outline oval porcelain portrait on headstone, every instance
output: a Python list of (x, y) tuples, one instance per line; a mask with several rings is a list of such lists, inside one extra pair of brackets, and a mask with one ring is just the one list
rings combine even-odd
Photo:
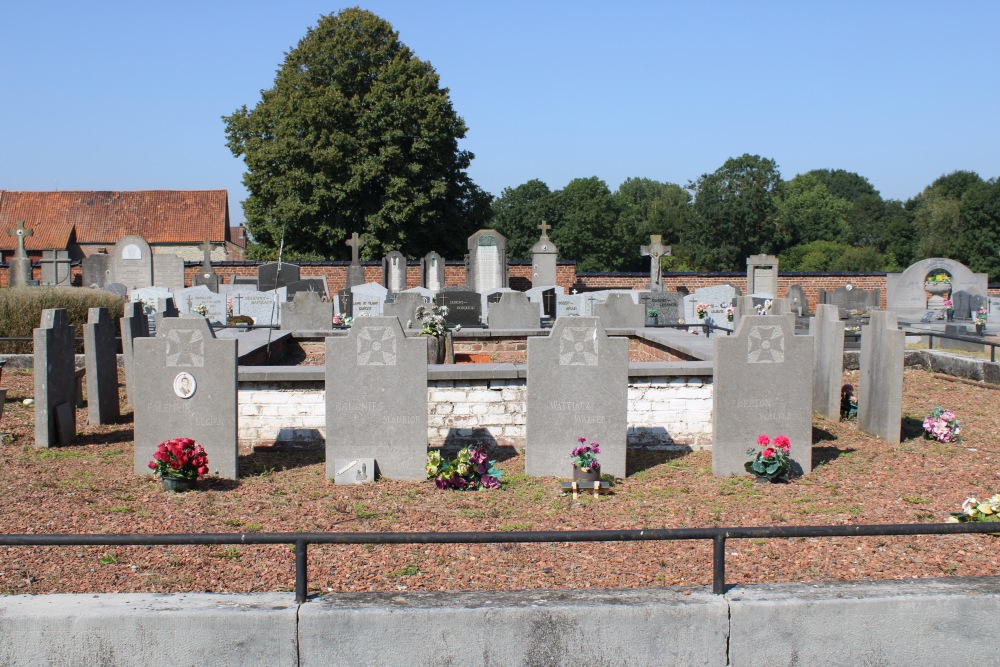
[(193, 376), (187, 372), (180, 372), (175, 378), (173, 384), (174, 393), (179, 397), (183, 399), (187, 399), (194, 395), (196, 388), (196, 382)]

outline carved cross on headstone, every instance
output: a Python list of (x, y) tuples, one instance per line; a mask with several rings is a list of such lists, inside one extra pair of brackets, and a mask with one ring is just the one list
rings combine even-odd
[(365, 245), (365, 242), (359, 238), (357, 232), (353, 232), (350, 240), (346, 241), (345, 244), (351, 247), (352, 253), (352, 263), (358, 263), (359, 259), (359, 249)]
[(542, 220), (541, 224), (537, 227), (541, 230), (541, 239), (548, 239), (547, 233), (551, 226), (547, 224), (546, 220)]
[(663, 246), (661, 235), (650, 235), (650, 244), (647, 246), (641, 246), (641, 255), (651, 257), (650, 276), (650, 282), (649, 289), (657, 291), (662, 291), (662, 282), (661, 284), (662, 272), (660, 262), (661, 256), (670, 256), (671, 252), (671, 246)]
[(16, 236), (18, 245), (15, 257), (18, 258), (23, 258), (27, 257), (25, 247), (25, 237), (29, 236), (33, 236), (33, 230), (25, 228), (24, 220), (19, 220), (14, 228), (7, 231), (7, 236)]
[(240, 292), (235, 292), (231, 297), (233, 302), (235, 302), (234, 314), (239, 315), (242, 313), (241, 308), (241, 302), (243, 297)]

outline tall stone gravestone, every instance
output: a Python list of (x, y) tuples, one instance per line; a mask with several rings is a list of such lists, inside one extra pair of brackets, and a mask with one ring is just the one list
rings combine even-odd
[(507, 239), (497, 231), (490, 229), (478, 231), (469, 237), (468, 242), (469, 253), (466, 286), (472, 291), (482, 293), (499, 288), (508, 287), (507, 251)]
[(281, 329), (296, 331), (326, 331), (332, 328), (333, 309), (334, 303), (322, 300), (318, 293), (310, 292), (299, 293), (296, 299), (287, 303), (282, 307), (281, 318)]
[(829, 421), (840, 421), (840, 393), (843, 371), (845, 323), (840, 319), (837, 307), (829, 304), (819, 304), (816, 308), (816, 315), (809, 320), (809, 334), (814, 338), (813, 410)]
[(445, 287), (445, 260), (437, 253), (432, 251), (421, 259), (421, 286), (428, 289), (437, 292)]
[(124, 309), (124, 313), (120, 323), (123, 357), (126, 381), (126, 394), (129, 404), (135, 405), (135, 386), (134, 375), (135, 371), (134, 358), (134, 339), (149, 336), (148, 320), (143, 305), (138, 302), (127, 302)]
[(759, 254), (747, 257), (747, 293), (753, 295), (760, 295), (772, 298), (777, 297), (778, 283), (778, 271), (779, 261), (777, 257), (764, 254)]
[(64, 250), (44, 250), (40, 261), (41, 269), (41, 279), (40, 284), (48, 286), (69, 286), (71, 281), (70, 266), (71, 262), (68, 251)]
[(863, 432), (880, 438), (891, 444), (899, 443), (901, 435), (903, 374), (905, 333), (898, 329), (895, 313), (887, 311), (873, 311), (868, 325), (862, 325), (858, 403), (858, 426)]
[(515, 329), (536, 329), (540, 327), (541, 311), (541, 304), (529, 302), (527, 296), (519, 291), (502, 293), (500, 301), (490, 305), (487, 319), (490, 330)]
[(868, 291), (856, 288), (851, 283), (834, 290), (819, 290), (818, 297), (819, 303), (837, 306), (840, 318), (845, 318), (849, 316), (850, 311), (867, 311), (879, 308), (880, 304), (880, 290), (876, 289)]
[(31, 261), (25, 250), (25, 238), (34, 235), (33, 230), (26, 228), (23, 220), (19, 220), (14, 228), (7, 230), (7, 235), (17, 238), (17, 246), (14, 256), (8, 260), (9, 272), (9, 287), (28, 286), (32, 279)]
[(84, 257), (81, 262), (82, 270), (82, 283), (84, 287), (103, 288), (114, 281), (112, 274), (112, 256), (102, 253), (97, 253)]
[(435, 297), (435, 305), (448, 307), (448, 313), (445, 318), (450, 325), (470, 326), (477, 326), (481, 325), (482, 307), (482, 299), (480, 294), (460, 287), (445, 287)]
[(578, 444), (577, 439), (583, 438), (600, 443), (601, 472), (625, 477), (627, 422), (628, 359), (628, 340), (607, 336), (598, 317), (557, 319), (549, 337), (531, 337), (528, 342), (528, 372), (526, 428), (526, 473), (532, 476), (572, 477), (570, 453)]
[(76, 397), (75, 362), (75, 327), (70, 325), (66, 309), (43, 309), (39, 328), (34, 329), (33, 335), (34, 351), (34, 388), (35, 446), (48, 448), (57, 444), (68, 445), (76, 435), (75, 403)]
[[(175, 254), (165, 253), (153, 256), (153, 285), (163, 287), (172, 292), (176, 292), (185, 288), (184, 260)], [(217, 291), (218, 282), (216, 279), (215, 286)]]
[(269, 262), (263, 264), (258, 267), (257, 281), (257, 289), (262, 292), (271, 291), (284, 286), (292, 282), (300, 281), (300, 266), (288, 263)]
[(650, 257), (650, 281), (647, 287), (650, 291), (658, 292), (663, 290), (662, 279), (661, 257), (671, 255), (671, 246), (663, 246), (661, 235), (650, 235), (650, 245), (640, 247), (641, 255)]
[(646, 321), (646, 308), (641, 304), (636, 303), (628, 293), (611, 293), (605, 302), (594, 306), (594, 315), (600, 318), (605, 329), (612, 328), (644, 328)]
[(92, 425), (116, 423), (120, 416), (120, 407), (118, 385), (117, 360), (114, 325), (106, 308), (90, 308), (88, 312), (88, 321), (84, 328), (84, 340), (88, 413), (88, 423)]
[(397, 317), (405, 328), (421, 328), (421, 324), (416, 315), (417, 308), (428, 305), (432, 299), (415, 292), (402, 292), (400, 293), (387, 295), (386, 301), (383, 305), (383, 315), (387, 317)]
[(796, 284), (789, 287), (786, 297), (788, 301), (792, 313), (800, 317), (808, 316), (811, 313), (809, 301), (804, 289), (801, 285)]
[(733, 336), (716, 337), (713, 400), (713, 475), (745, 474), (744, 463), (748, 460), (747, 449), (755, 446), (759, 435), (766, 434), (773, 440), (776, 435), (785, 435), (790, 439), (793, 474), (806, 474), (811, 471), (813, 362), (814, 342), (810, 336), (794, 336), (794, 319), (792, 315), (771, 316), (743, 315)]
[(374, 283), (368, 283), (351, 288), (352, 296), (353, 317), (377, 317), (382, 316), (384, 303), (388, 292), (385, 287)]
[(386, 478), (420, 481), (426, 477), (425, 467), (427, 450), (427, 343), (421, 336), (407, 338), (397, 318), (370, 317), (356, 320), (347, 337), (326, 338), (326, 477), (334, 478), (337, 470), (336, 461), (373, 457), (379, 473)]
[(403, 292), (407, 287), (407, 262), (405, 257), (400, 251), (391, 251), (383, 258), (383, 284), (390, 293)]
[(152, 254), (149, 244), (140, 236), (130, 235), (122, 238), (114, 246), (111, 263), (114, 282), (123, 283), (130, 291), (152, 286)]
[(555, 286), (557, 279), (557, 262), (558, 250), (556, 246), (546, 234), (550, 227), (544, 220), (539, 226), (541, 233), (539, 240), (531, 248), (532, 260), (532, 287)]
[(237, 342), (232, 339), (217, 339), (204, 317), (165, 318), (155, 338), (139, 338), (134, 341), (136, 367), (142, 371), (136, 373), (134, 472), (141, 475), (150, 473), (147, 465), (160, 442), (179, 437), (192, 438), (204, 447), (208, 456), (210, 470), (225, 478), (235, 479), (238, 475), (237, 458)]

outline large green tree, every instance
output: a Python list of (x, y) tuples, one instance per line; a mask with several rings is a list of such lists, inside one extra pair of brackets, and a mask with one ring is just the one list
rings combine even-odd
[(490, 197), (473, 184), (466, 171), (474, 155), (458, 147), (467, 130), (463, 120), (456, 113), (432, 65), (417, 58), (388, 23), (369, 11), (353, 8), (323, 17), (286, 56), (270, 89), (261, 91), (261, 99), (251, 111), (245, 105), (224, 119), (229, 149), (248, 166), (243, 181), (250, 195), (243, 205), (252, 242), (249, 254), (260, 258), (275, 255), (284, 229), (286, 257), (339, 259), (349, 256), (345, 241), (353, 231), (364, 237), (363, 258), (376, 258), (395, 248), (414, 258), (433, 250), (452, 257), (464, 254), (467, 235), (488, 221)]
[[(649, 259), (640, 255), (640, 247), (650, 242), (650, 235), (661, 234), (663, 243), (677, 248), (682, 231), (691, 217), (690, 194), (677, 184), (660, 182), (646, 178), (627, 178), (613, 195), (618, 201), (620, 228), (627, 237), (624, 241), (625, 251), (621, 264), (623, 270), (646, 271), (649, 267)], [(664, 258), (661, 262), (667, 263), (673, 258)]]
[(683, 237), (686, 251), (696, 268), (711, 270), (746, 270), (746, 257), (752, 254), (778, 252), (783, 248), (782, 238), (777, 225), (777, 195), (780, 189), (781, 177), (775, 161), (755, 155), (745, 154), (739, 157), (729, 159), (713, 173), (703, 175), (688, 187), (695, 191), (694, 216)]
[(531, 249), (542, 233), (539, 227), (543, 220), (551, 224), (557, 219), (552, 193), (546, 183), (536, 178), (513, 188), (505, 188), (500, 196), (492, 202), (493, 217), (492, 226), (508, 239), (507, 252), (510, 259), (530, 259)]
[[(561, 190), (553, 193), (553, 204), (556, 220), (550, 236), (557, 246), (561, 257), (577, 260), (577, 270), (582, 272), (623, 270), (626, 255), (628, 239), (620, 223), (617, 202), (604, 181), (595, 177), (574, 179)], [(638, 247), (631, 251), (638, 254)]]

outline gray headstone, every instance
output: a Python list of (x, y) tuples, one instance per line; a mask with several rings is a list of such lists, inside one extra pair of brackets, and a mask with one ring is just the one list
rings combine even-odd
[[(70, 325), (66, 309), (43, 309), (39, 328), (34, 329), (33, 335), (34, 349), (34, 388), (35, 446), (48, 448), (58, 444), (67, 445), (76, 432), (74, 404), (76, 400), (75, 359), (75, 327)], [(59, 423), (57, 413), (63, 421)]]
[(283, 288), (287, 290), (287, 295), (289, 300), (294, 300), (295, 295), (306, 292), (314, 293), (320, 296), (330, 297), (325, 277), (313, 276), (311, 277), (304, 277), (297, 281), (289, 283)]
[(312, 292), (302, 292), (293, 300), (283, 305), (281, 313), (281, 329), (285, 330), (302, 331), (330, 330), (332, 328), (333, 308), (334, 304), (329, 301), (324, 301), (318, 293)]
[(356, 320), (347, 337), (326, 338), (326, 477), (336, 478), (336, 459), (374, 458), (380, 476), (394, 479), (421, 480), (426, 478), (427, 430), (427, 343), (421, 336), (407, 338), (397, 318), (368, 317)]
[(145, 288), (132, 289), (130, 292), (130, 300), (136, 302), (141, 302), (145, 308), (147, 315), (157, 312), (160, 301), (169, 297), (173, 294), (163, 287), (147, 287)]
[(578, 317), (582, 315), (583, 303), (583, 295), (579, 294), (563, 294), (556, 297), (556, 318), (569, 317)]
[(525, 294), (518, 292), (508, 292), (502, 294), (499, 302), (490, 305), (488, 313), (488, 323), (491, 330), (514, 329), (536, 329), (540, 327), (541, 311), (541, 303), (531, 303)]
[(600, 318), (605, 329), (614, 328), (644, 328), (646, 321), (646, 309), (643, 305), (636, 303), (629, 294), (619, 293), (611, 293), (603, 304), (597, 304), (594, 308), (596, 316)]
[(840, 319), (837, 307), (829, 304), (818, 304), (816, 310), (816, 315), (809, 320), (809, 334), (814, 338), (813, 410), (829, 421), (840, 421), (840, 390), (842, 385), (843, 369), (845, 323)]
[(65, 250), (44, 250), (40, 261), (41, 269), (41, 284), (51, 286), (64, 286), (70, 284), (70, 261), (69, 252)]
[(167, 289), (172, 292), (176, 292), (185, 288), (184, 259), (174, 254), (165, 253), (153, 255), (153, 284)]
[(512, 289), (504, 287), (505, 288), (496, 288), (480, 294), (481, 304), (481, 315), (480, 324), (485, 324), (487, 321), (487, 316), (491, 304), (499, 303), (500, 300), (503, 293), (512, 292)]
[(253, 290), (239, 290), (226, 295), (228, 304), (231, 305), (233, 316), (242, 315), (252, 317), (255, 326), (274, 326), (280, 323), (280, 312), (283, 306), (282, 289), (264, 292)]
[[(640, 302), (647, 312), (647, 321), (656, 324), (677, 324), (681, 316), (681, 294), (674, 292), (644, 292), (639, 295)], [(657, 315), (650, 317), (649, 311), (655, 311)]]
[(364, 246), (365, 242), (358, 236), (357, 232), (353, 232), (351, 238), (344, 244), (350, 247), (352, 256), (350, 265), (347, 270), (346, 283), (346, 289), (365, 284), (365, 280), (364, 267), (360, 264), (359, 257), (360, 248)]
[(435, 292), (445, 287), (445, 260), (437, 253), (432, 251), (421, 259), (421, 286)]
[(970, 297), (970, 306), (971, 316), (974, 320), (977, 311), (983, 308), (988, 308), (989, 303), (988, 299), (985, 295), (977, 294), (972, 294)]
[(760, 254), (747, 257), (747, 294), (767, 294), (773, 297), (778, 294), (778, 269), (779, 261), (777, 257), (764, 254)]
[(384, 303), (388, 292), (385, 287), (374, 283), (365, 283), (367, 284), (351, 287), (353, 315), (355, 317), (378, 317), (382, 315)]
[(580, 302), (581, 304), (580, 316), (591, 317), (596, 316), (595, 307), (599, 304), (604, 304), (611, 293), (611, 290), (600, 290), (579, 294), (582, 298)]
[(383, 308), (383, 315), (387, 317), (397, 317), (403, 326), (407, 328), (407, 322), (412, 322), (411, 328), (420, 328), (420, 324), (416, 317), (415, 312), (418, 307), (428, 305), (432, 300), (425, 297), (418, 293), (410, 292), (402, 292), (400, 293), (387, 295)]
[(120, 408), (118, 386), (117, 359), (115, 340), (115, 327), (106, 308), (89, 308), (88, 321), (84, 328), (84, 340), (88, 413), (88, 423), (92, 425), (116, 423), (120, 416)]
[[(970, 294), (987, 295), (988, 277), (986, 273), (974, 273), (966, 266), (958, 261), (942, 258), (929, 258), (915, 263), (901, 273), (890, 273), (886, 275), (887, 301), (887, 309), (895, 311), (920, 311), (940, 308), (943, 300), (960, 291)], [(946, 285), (927, 282), (928, 277), (942, 271), (952, 278)]]
[(554, 285), (537, 285), (524, 292), (530, 302), (541, 304), (542, 308), (541, 312), (544, 317), (548, 317), (554, 320), (557, 316), (557, 302), (565, 293), (564, 287)]
[(142, 237), (131, 235), (123, 238), (117, 242), (111, 254), (111, 259), (113, 282), (123, 283), (130, 290), (145, 288), (152, 286), (152, 256), (150, 246)]
[(732, 285), (717, 285), (697, 289), (693, 294), (683, 297), (683, 317), (686, 323), (698, 323), (702, 321), (697, 315), (696, 310), (697, 303), (703, 303), (709, 306), (706, 319), (711, 318), (716, 325), (727, 326), (728, 322), (725, 312), (737, 296), (737, 291)]
[(850, 311), (867, 311), (879, 308), (881, 295), (880, 290), (863, 290), (848, 284), (835, 290), (819, 290), (818, 302), (837, 306), (841, 319), (849, 316)]
[(274, 290), (296, 281), (300, 280), (300, 266), (285, 262), (280, 265), (276, 262), (263, 263), (258, 267), (257, 280), (257, 290), (263, 292)]
[(236, 286), (243, 286), (256, 291), (257, 287), (257, 278), (253, 276), (248, 276), (234, 275), (231, 281), (231, 285)]
[(160, 442), (179, 437), (191, 438), (204, 447), (208, 456), (210, 471), (234, 480), (238, 475), (237, 462), (237, 342), (231, 339), (216, 339), (206, 319), (201, 317), (165, 318), (155, 338), (139, 338), (134, 341), (136, 372), (135, 431), (135, 447), (134, 470), (137, 475), (150, 474), (147, 465)]
[(469, 326), (477, 326), (481, 324), (482, 306), (482, 299), (479, 293), (460, 288), (443, 288), (435, 297), (436, 305), (448, 307), (448, 313), (446, 317), (447, 322), (452, 325)]
[(478, 231), (468, 238), (468, 269), (466, 279), (466, 286), (469, 290), (482, 293), (499, 288), (508, 287), (507, 248), (507, 239), (497, 231), (490, 229)]
[(580, 317), (572, 319), (558, 318), (549, 337), (529, 337), (526, 430), (526, 473), (535, 476), (554, 476), (567, 478), (572, 476), (571, 451), (579, 444), (576, 439), (583, 437), (599, 443), (601, 471), (619, 477), (625, 477), (627, 421), (628, 341), (624, 338), (607, 337), (599, 318)]
[(794, 474), (806, 474), (811, 471), (813, 362), (814, 342), (810, 336), (794, 336), (794, 317), (790, 315), (770, 316), (744, 315), (740, 320), (734, 335), (716, 337), (712, 420), (713, 424), (713, 475), (745, 474), (744, 463), (748, 460), (747, 449), (755, 446), (759, 435), (766, 434), (773, 440), (777, 435), (785, 435), (791, 440), (791, 456)]
[(557, 280), (557, 262), (558, 250), (547, 234), (549, 227), (544, 221), (540, 226), (542, 233), (539, 239), (533, 246), (531, 250), (532, 258), (532, 274), (531, 278), (533, 286), (548, 286), (555, 285)]
[[(207, 317), (212, 324), (225, 324), (227, 320), (227, 295), (212, 292), (208, 285), (199, 285), (194, 287), (182, 289), (174, 294), (174, 300), (180, 314), (190, 315), (195, 314)], [(205, 312), (200, 314), (197, 309), (204, 308)]]
[(1000, 321), (1000, 297), (990, 296), (987, 297), (988, 303), (988, 312), (987, 321), (992, 323)]
[(148, 319), (142, 304), (138, 302), (125, 303), (124, 313), (120, 325), (126, 382), (126, 394), (129, 404), (135, 405), (135, 390), (134, 339), (149, 336)]
[(24, 220), (19, 220), (14, 228), (7, 230), (7, 235), (17, 238), (17, 246), (14, 256), (8, 260), (9, 272), (9, 287), (25, 286), (31, 284), (32, 278), (32, 268), (31, 261), (26, 252), (25, 245), (26, 238), (34, 235), (33, 230), (25, 227)]
[[(193, 278), (192, 286), (204, 286), (214, 293), (218, 293), (221, 281), (217, 274), (215, 273), (211, 258), (212, 246), (210, 240), (206, 239), (202, 245), (203, 257), (202, 263), (198, 271)], [(183, 278), (180, 287), (184, 287)]]
[(786, 297), (790, 306), (792, 314), (802, 317), (810, 315), (810, 305), (804, 289), (801, 285), (796, 284), (789, 287)]
[(407, 287), (407, 262), (405, 257), (400, 251), (390, 251), (383, 260), (383, 284), (390, 293), (394, 293), (404, 291)]
[(898, 329), (895, 313), (884, 311), (873, 311), (869, 325), (862, 325), (858, 403), (858, 425), (860, 430), (867, 434), (876, 436), (891, 444), (899, 443), (901, 435), (903, 374), (905, 333)]
[(112, 257), (107, 254), (99, 253), (84, 257), (81, 263), (83, 276), (83, 287), (91, 287), (104, 288), (111, 283)]

